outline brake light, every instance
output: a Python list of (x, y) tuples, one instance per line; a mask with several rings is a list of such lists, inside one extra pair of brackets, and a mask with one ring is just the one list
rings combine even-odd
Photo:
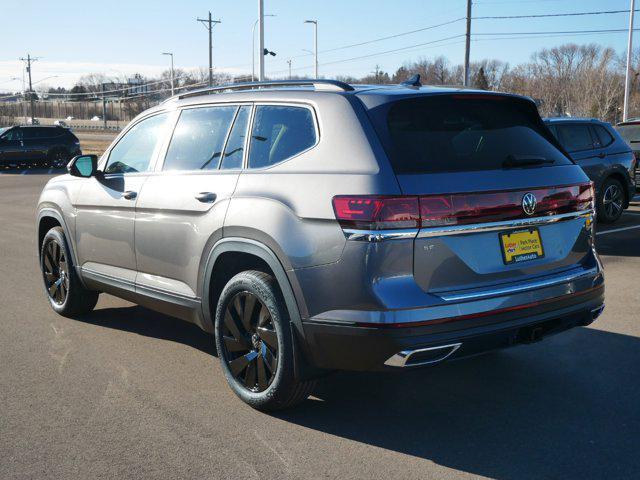
[[(421, 228), (514, 220), (524, 218), (546, 216), (593, 209), (594, 195), (593, 183), (557, 187), (514, 190), (510, 191), (416, 196), (337, 196), (332, 200), (336, 217), (343, 228), (370, 230)], [(523, 196), (531, 192), (537, 200), (533, 213), (525, 213), (523, 206)]]

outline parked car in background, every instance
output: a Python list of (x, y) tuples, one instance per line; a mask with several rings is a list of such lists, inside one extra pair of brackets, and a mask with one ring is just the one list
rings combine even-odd
[(604, 277), (593, 244), (593, 188), (583, 170), (570, 160), (544, 124), (533, 101), (522, 96), (452, 88), (421, 87), (415, 78), (403, 85), (357, 86), (330, 80), (281, 81), (230, 85), (179, 94), (136, 117), (99, 159), (93, 155), (77, 156), (68, 166), (69, 174), (50, 179), (38, 201), (37, 231), (44, 292), (51, 307), (62, 316), (82, 315), (92, 310), (103, 291), (192, 322), (214, 335), (222, 371), (234, 393), (254, 408), (269, 410), (291, 407), (308, 397), (318, 376), (333, 370), (400, 370), (429, 365), (519, 343), (527, 343), (594, 321), (604, 308)]
[(26, 123), (28, 124), (26, 125), (40, 125), (40, 122), (38, 118), (28, 118)]
[(53, 124), (55, 125), (53, 126), (58, 126), (66, 128), (70, 128), (68, 124), (63, 120), (55, 120)]
[(101, 117), (99, 116), (94, 116), (89, 120), (93, 122), (101, 121)]
[(3, 129), (0, 133), (0, 166), (6, 167), (27, 166), (33, 166), (61, 168), (65, 166), (73, 156), (81, 154), (80, 143), (78, 139), (69, 129), (58, 126), (16, 126)]
[(603, 223), (611, 223), (618, 220), (635, 194), (635, 186), (634, 177), (636, 165), (636, 159), (630, 147), (610, 124), (596, 119), (589, 119), (565, 117), (544, 119), (546, 124), (571, 157), (585, 172), (594, 183), (596, 194), (596, 210), (598, 220)]
[(629, 144), (636, 158), (635, 181), (636, 191), (640, 191), (640, 119), (633, 119), (626, 122), (618, 123), (615, 128), (623, 139)]

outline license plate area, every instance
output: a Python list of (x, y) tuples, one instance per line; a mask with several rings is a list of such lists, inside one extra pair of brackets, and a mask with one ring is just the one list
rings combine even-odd
[(525, 229), (499, 233), (500, 244), (503, 260), (506, 265), (539, 259), (544, 257), (544, 252), (542, 242), (538, 228), (533, 227)]

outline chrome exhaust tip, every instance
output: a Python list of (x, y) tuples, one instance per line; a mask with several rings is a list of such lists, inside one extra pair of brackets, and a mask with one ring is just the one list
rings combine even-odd
[(421, 348), (413, 350), (404, 350), (397, 353), (385, 361), (384, 365), (394, 367), (408, 367), (428, 365), (440, 363), (449, 357), (461, 347), (462, 343), (451, 344), (431, 347)]

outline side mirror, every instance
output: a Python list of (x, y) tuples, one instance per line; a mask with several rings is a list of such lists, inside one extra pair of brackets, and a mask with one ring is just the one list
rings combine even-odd
[(97, 155), (80, 155), (73, 158), (68, 164), (67, 169), (70, 175), (84, 178), (88, 178), (96, 175), (97, 171)]

